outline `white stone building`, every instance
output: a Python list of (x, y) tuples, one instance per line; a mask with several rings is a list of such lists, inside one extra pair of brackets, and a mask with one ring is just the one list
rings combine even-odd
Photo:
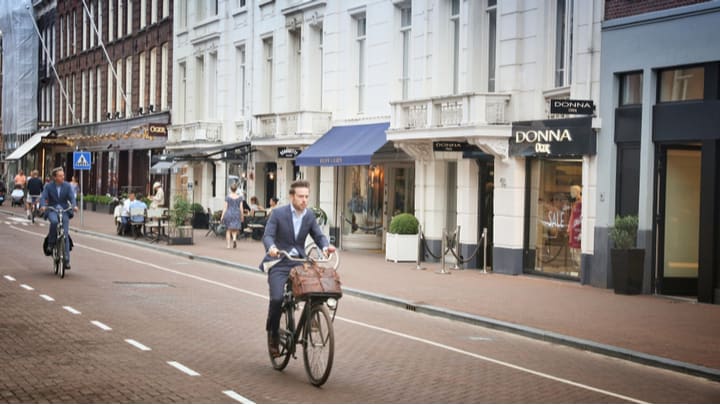
[[(286, 203), (289, 182), (301, 176), (313, 182), (315, 202), (328, 213), (330, 232), (342, 248), (380, 248), (392, 214), (408, 210), (419, 218), (431, 252), (439, 253), (443, 229), (455, 230), (460, 224), (459, 247), (471, 268), (482, 265), (482, 253), (474, 255), (486, 227), (490, 249), (488, 259), (496, 272), (516, 274), (525, 271), (581, 279), (581, 265), (593, 251), (595, 168), (595, 132), (600, 120), (548, 121), (576, 117), (549, 113), (550, 99), (598, 100), (600, 26), (603, 1), (550, 0), (546, 1), (446, 0), (221, 1), (213, 2), (180, 0), (176, 9), (173, 91), (178, 101), (173, 104), (173, 126), (168, 144), (178, 151), (192, 151), (194, 157), (222, 150), (220, 145), (250, 142), (252, 150), (245, 165), (225, 161), (188, 163), (174, 187), (182, 190), (188, 180), (194, 185), (195, 200), (218, 209), (225, 194), (226, 172), (245, 178), (248, 196), (257, 195), (262, 206), (274, 194)], [(513, 127), (526, 134), (566, 133), (552, 142), (534, 142), (531, 151), (514, 141)], [(580, 208), (569, 199), (572, 184), (582, 187), (582, 221), (573, 229), (567, 228), (571, 212)], [(305, 151), (296, 159), (279, 157), (279, 153)], [(568, 245), (570, 236), (581, 246)]]

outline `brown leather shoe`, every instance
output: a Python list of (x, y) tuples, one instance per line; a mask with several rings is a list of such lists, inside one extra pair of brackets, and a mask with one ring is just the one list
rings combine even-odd
[(275, 357), (280, 357), (279, 344), (279, 338), (277, 337), (273, 337), (272, 335), (268, 334), (268, 348), (270, 356)]

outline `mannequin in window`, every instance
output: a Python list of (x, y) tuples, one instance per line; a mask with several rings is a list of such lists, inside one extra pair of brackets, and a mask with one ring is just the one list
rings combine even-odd
[(575, 266), (579, 268), (580, 262), (582, 211), (582, 188), (578, 185), (573, 185), (570, 187), (571, 201), (572, 203), (570, 217), (568, 223), (568, 245), (570, 249), (572, 259)]

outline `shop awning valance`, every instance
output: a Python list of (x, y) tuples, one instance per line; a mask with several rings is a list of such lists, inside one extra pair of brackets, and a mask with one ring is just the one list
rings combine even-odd
[(341, 166), (370, 165), (373, 154), (387, 142), (386, 131), (389, 127), (389, 123), (342, 126), (337, 126), (332, 128), (312, 145), (306, 149), (297, 157), (295, 162), (299, 166)]
[(32, 150), (41, 142), (43, 138), (51, 134), (54, 131), (40, 131), (36, 133), (9, 155), (5, 160), (19, 160)]
[(169, 149), (167, 154), (161, 160), (187, 161), (196, 160), (204, 160), (217, 157), (220, 153), (236, 151), (238, 149), (244, 149), (247, 153), (251, 152), (250, 142), (246, 141), (227, 144), (219, 144), (211, 146), (188, 149)]

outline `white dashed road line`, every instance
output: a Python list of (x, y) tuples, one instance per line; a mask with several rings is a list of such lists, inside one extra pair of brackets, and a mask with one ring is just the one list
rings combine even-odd
[(142, 351), (149, 351), (152, 349), (135, 340), (131, 339), (125, 339), (125, 342), (137, 348)]
[(112, 330), (112, 328), (108, 326), (101, 322), (97, 321), (91, 321), (92, 324), (103, 330), (108, 331)]
[(178, 362), (172, 361), (168, 361), (167, 363), (173, 367), (174, 367), (183, 372), (191, 376), (200, 376), (200, 374), (193, 370), (183, 365)]
[(25, 284), (22, 284), (19, 286), (29, 291), (33, 291), (34, 289), (34, 288), (30, 286)]
[(227, 390), (222, 393), (240, 403), (249, 404), (255, 404), (254, 402), (240, 395), (234, 391), (230, 390)]
[(17, 280), (13, 277), (8, 275), (5, 275), (4, 278), (10, 281), (15, 281)]
[(81, 314), (81, 312), (69, 306), (65, 306), (62, 308), (69, 312), (75, 315), (77, 315)]
[(44, 299), (45, 300), (50, 302), (55, 301), (55, 299), (45, 294), (40, 294), (40, 297)]

